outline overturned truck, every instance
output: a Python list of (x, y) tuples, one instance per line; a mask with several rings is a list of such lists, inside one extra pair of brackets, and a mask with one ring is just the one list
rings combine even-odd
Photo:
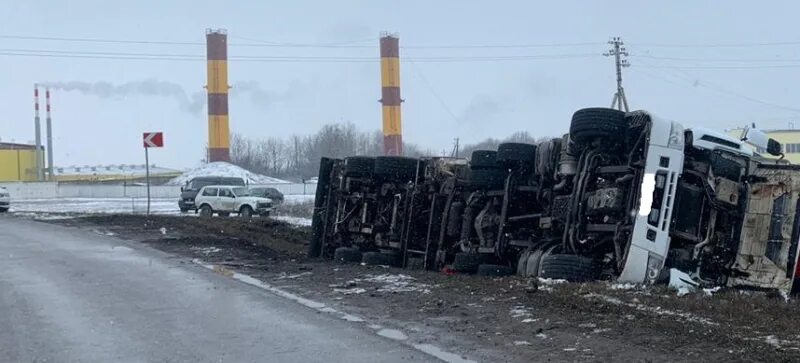
[[(331, 257), (339, 260), (430, 269), (449, 268), (459, 272), (492, 275), (511, 274), (578, 281), (609, 279), (638, 283), (654, 283), (666, 279), (671, 268), (686, 272), (699, 284), (791, 289), (796, 274), (800, 224), (797, 220), (800, 168), (775, 159), (768, 159), (741, 140), (703, 128), (684, 128), (681, 124), (658, 118), (645, 111), (624, 112), (603, 108), (587, 108), (574, 113), (568, 134), (536, 144), (502, 143), (497, 151), (475, 150), (469, 160), (447, 158), (359, 157), (321, 160), (310, 255)], [(781, 145), (752, 129), (742, 137), (770, 155), (780, 155)]]

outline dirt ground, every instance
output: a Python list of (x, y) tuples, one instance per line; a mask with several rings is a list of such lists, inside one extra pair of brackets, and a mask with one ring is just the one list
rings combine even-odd
[(664, 287), (644, 287), (601, 282), (582, 284), (570, 284), (513, 277), (495, 278), (338, 263), (304, 257), (311, 229), (265, 219), (156, 217), (125, 215), (107, 215), (55, 220), (49, 222), (91, 230), (146, 244), (161, 250), (247, 274), (276, 287), (331, 306), (364, 319), (368, 324), (397, 329), (414, 343), (431, 343), (476, 361), (511, 362), (548, 361), (800, 361), (800, 305), (794, 300), (786, 300), (778, 294), (729, 290), (708, 295), (702, 292), (680, 297)]

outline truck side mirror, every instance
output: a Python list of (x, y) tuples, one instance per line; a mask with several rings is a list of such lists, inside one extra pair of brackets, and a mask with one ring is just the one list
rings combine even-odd
[(782, 146), (777, 140), (770, 138), (768, 141), (766, 151), (770, 154), (776, 156), (781, 156), (782, 154)]
[(184, 192), (185, 191), (183, 186), (181, 186), (180, 189), (181, 192)]

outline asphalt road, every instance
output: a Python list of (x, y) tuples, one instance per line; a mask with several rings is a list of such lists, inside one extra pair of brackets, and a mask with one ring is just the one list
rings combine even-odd
[(369, 330), (302, 306), (261, 289), (226, 277), (167, 254), (96, 233), (0, 215), (0, 362), (99, 362), (103, 361), (166, 362), (381, 362), (436, 361), (431, 357), (397, 342), (377, 336)]

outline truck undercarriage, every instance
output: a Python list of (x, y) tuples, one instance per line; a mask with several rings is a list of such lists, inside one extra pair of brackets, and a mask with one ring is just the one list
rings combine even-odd
[(515, 273), (525, 276), (583, 281), (608, 278), (639, 283), (663, 281), (671, 268), (685, 271), (699, 284), (790, 289), (794, 278), (799, 223), (795, 223), (800, 173), (796, 167), (759, 157), (738, 140), (700, 128), (684, 130), (680, 124), (659, 119), (643, 111), (625, 113), (611, 109), (593, 108), (578, 110), (573, 116), (569, 134), (536, 144), (502, 143), (496, 151), (476, 150), (469, 160), (447, 158), (359, 157), (322, 160), (314, 216), (314, 237), (309, 255), (332, 257), (340, 260), (431, 269), (448, 267), (458, 272), (494, 275)]

